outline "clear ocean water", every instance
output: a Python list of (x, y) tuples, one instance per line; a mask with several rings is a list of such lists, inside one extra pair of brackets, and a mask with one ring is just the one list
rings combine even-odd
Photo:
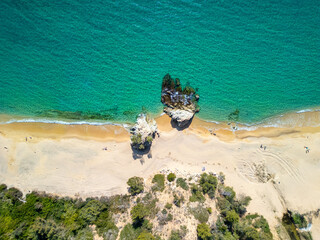
[(320, 106), (320, 0), (311, 0), (205, 1), (152, 1), (148, 0), (96, 1), (65, 0), (57, 1), (17, 0), (0, 0), (0, 113), (36, 117), (49, 118), (102, 119), (116, 122), (133, 121), (138, 113), (144, 108), (155, 115), (161, 112), (160, 92), (162, 78), (167, 73), (179, 78), (184, 84), (188, 83), (199, 90), (201, 110), (198, 117), (208, 120), (222, 121), (227, 120), (228, 114), (236, 109), (240, 110), (239, 121), (248, 124), (258, 122), (275, 115)]

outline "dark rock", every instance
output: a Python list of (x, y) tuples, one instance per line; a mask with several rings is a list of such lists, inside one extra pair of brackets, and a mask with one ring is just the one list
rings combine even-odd
[(183, 90), (180, 81), (178, 78), (174, 79), (167, 73), (164, 77), (162, 82), (161, 101), (166, 106), (163, 111), (168, 114), (180, 129), (189, 125), (195, 113), (199, 111), (199, 107), (197, 103), (199, 96), (193, 88), (187, 85)]

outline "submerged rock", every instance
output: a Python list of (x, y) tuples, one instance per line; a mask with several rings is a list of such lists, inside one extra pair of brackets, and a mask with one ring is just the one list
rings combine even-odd
[(131, 144), (133, 148), (140, 150), (144, 150), (150, 148), (153, 140), (158, 130), (157, 125), (154, 119), (150, 118), (148, 115), (140, 114), (138, 118), (137, 119), (136, 124), (132, 127), (131, 132)]
[(199, 108), (197, 102), (199, 100), (199, 96), (193, 88), (187, 85), (184, 89), (182, 89), (180, 81), (178, 78), (174, 79), (168, 74), (166, 74), (163, 79), (162, 86), (161, 98), (161, 102), (166, 105), (164, 112), (168, 114), (177, 125), (179, 127), (184, 127), (188, 125), (192, 119), (195, 113), (199, 111)]

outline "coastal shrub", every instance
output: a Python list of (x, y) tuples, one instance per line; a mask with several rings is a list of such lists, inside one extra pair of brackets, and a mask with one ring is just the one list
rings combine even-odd
[(225, 221), (227, 225), (232, 226), (237, 223), (238, 223), (240, 218), (238, 214), (233, 210), (227, 212), (225, 217)]
[(176, 178), (176, 175), (174, 173), (170, 173), (169, 175), (168, 173), (167, 179), (169, 182), (173, 182)]
[(136, 204), (131, 210), (130, 214), (135, 227), (140, 227), (144, 222), (146, 217), (150, 218), (151, 219), (155, 217), (159, 210), (159, 209), (156, 205), (157, 199), (151, 199), (144, 203), (141, 202)]
[(140, 225), (141, 225), (144, 219), (149, 213), (147, 208), (141, 203), (139, 203), (133, 207), (130, 212), (132, 220), (135, 224)]
[[(229, 223), (229, 229), (239, 236), (240, 239), (254, 239), (269, 240), (273, 239), (273, 236), (271, 232), (268, 224), (266, 220), (263, 216), (256, 214), (250, 214), (243, 218), (239, 218), (238, 222), (235, 221), (232, 226), (232, 229), (230, 226), (231, 224)], [(229, 221), (230, 223), (230, 218)]]
[(89, 224), (93, 223), (96, 219), (97, 217), (100, 213), (103, 208), (104, 207), (102, 203), (97, 200), (90, 200), (84, 207), (83, 206), (79, 212), (79, 214), (80, 218), (87, 222)]
[(217, 200), (217, 206), (219, 210), (220, 208), (220, 211), (227, 211), (231, 210), (232, 205), (231, 204), (228, 200), (223, 197), (218, 197)]
[(252, 199), (250, 198), (244, 198), (244, 201), (240, 200), (234, 200), (231, 205), (232, 209), (233, 209), (241, 216), (243, 216), (246, 212), (247, 210), (246, 209), (247, 203)]
[(128, 195), (114, 195), (110, 197), (102, 197), (101, 200), (107, 205), (110, 212), (113, 213), (125, 213), (130, 207), (130, 196)]
[[(92, 239), (94, 239), (93, 233), (91, 229), (88, 227), (81, 229), (75, 237), (74, 239), (77, 240)], [(115, 240), (115, 237), (114, 239), (110, 238), (103, 238), (106, 239)]]
[(171, 209), (172, 208), (172, 204), (168, 203), (166, 203), (165, 208), (167, 209)]
[(27, 238), (30, 239), (51, 239), (55, 240), (62, 239), (66, 239), (68, 234), (66, 229), (61, 225), (56, 223), (55, 221), (50, 219), (46, 220), (41, 218), (37, 218), (33, 224), (29, 227), (27, 234)]
[(109, 210), (108, 198), (104, 199), (93, 198), (89, 198), (84, 201), (80, 199), (62, 198), (52, 196), (42, 193), (33, 192), (26, 195), (25, 200), (22, 200), (22, 194), (19, 190), (14, 188), (10, 189), (3, 188), (0, 197), (0, 239), (92, 239), (92, 232), (88, 226), (94, 224), (98, 233), (106, 239), (116, 239), (118, 230), (112, 219), (112, 214)]
[(181, 207), (182, 203), (183, 205), (184, 200), (184, 196), (182, 195), (178, 196), (177, 194), (174, 194), (174, 201), (173, 202), (175, 206), (180, 207)]
[(127, 183), (129, 186), (129, 193), (133, 196), (138, 194), (144, 191), (144, 183), (143, 178), (137, 177), (131, 177), (127, 182)]
[(173, 217), (173, 215), (169, 213), (169, 214), (161, 212), (163, 213), (159, 215), (158, 216), (158, 222), (160, 225), (164, 225), (168, 223), (170, 221), (172, 221)]
[(140, 231), (134, 228), (131, 224), (127, 224), (127, 226), (126, 224), (120, 233), (120, 240), (134, 240), (139, 236), (140, 232)]
[(9, 188), (5, 193), (6, 197), (10, 199), (14, 202), (19, 202), (23, 195), (21, 191), (16, 188)]
[(200, 185), (204, 194), (208, 194), (208, 195), (211, 199), (214, 198), (215, 194), (215, 192), (218, 182), (216, 177), (210, 174), (204, 173), (202, 173), (200, 179)]
[(192, 184), (191, 189), (191, 194), (192, 194), (189, 199), (190, 202), (196, 202), (196, 201), (200, 202), (204, 202), (205, 200), (205, 199), (199, 186), (198, 186), (194, 184)]
[(212, 236), (212, 234), (211, 234), (209, 226), (205, 223), (202, 223), (197, 225), (197, 235), (200, 240), (210, 240)]
[(181, 225), (179, 230), (172, 230), (170, 235), (169, 240), (180, 240), (184, 239), (188, 231), (186, 226), (185, 225)]
[(294, 224), (293, 220), (289, 212), (285, 213), (284, 212), (282, 219), (282, 224), (285, 228), (287, 232), (291, 239), (298, 240), (300, 240), (299, 234), (297, 230), (295, 225)]
[(226, 188), (225, 186), (220, 194), (224, 196), (230, 203), (233, 202), (234, 199), (236, 195), (232, 187), (228, 187), (228, 185)]
[(116, 225), (115, 225), (109, 212), (110, 211), (104, 211), (100, 213), (97, 219), (94, 223), (96, 226), (98, 234), (106, 239), (116, 239), (118, 235), (118, 229)]
[(189, 187), (185, 179), (181, 178), (177, 178), (176, 182), (177, 186), (182, 188), (183, 189), (187, 191), (189, 190)]
[(225, 178), (225, 176), (221, 171), (218, 176), (218, 180), (219, 180), (221, 184), (224, 184)]
[(2, 192), (6, 190), (7, 189), (7, 185), (5, 184), (1, 184), (0, 187), (0, 192)]
[(307, 226), (307, 222), (304, 216), (298, 213), (293, 213), (292, 216), (293, 221), (295, 225), (299, 228), (306, 228)]
[(147, 232), (143, 232), (138, 236), (137, 240), (155, 240), (155, 238), (151, 233)]
[(165, 186), (165, 176), (162, 174), (157, 174), (153, 177), (152, 182), (153, 183), (155, 184), (152, 187), (152, 191), (158, 191), (162, 192), (164, 190)]
[(208, 210), (200, 205), (198, 205), (198, 206), (194, 208), (190, 208), (189, 210), (190, 212), (195, 218), (196, 219), (201, 223), (204, 223), (208, 221), (209, 217), (209, 215)]

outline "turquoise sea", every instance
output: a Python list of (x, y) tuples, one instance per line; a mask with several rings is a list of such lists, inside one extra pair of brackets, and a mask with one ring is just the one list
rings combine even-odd
[(142, 108), (156, 115), (163, 109), (160, 100), (161, 80), (166, 73), (179, 78), (183, 84), (189, 84), (199, 90), (201, 112), (197, 115), (205, 120), (225, 121), (230, 113), (236, 109), (240, 110), (239, 122), (252, 124), (276, 115), (320, 106), (320, 0), (274, 0), (240, 1), (230, 0), (204, 1), (171, 1), (167, 0), (159, 1), (142, 0), (102, 1), (63, 0), (58, 1), (20, 0), (0, 0), (0, 114), (22, 115), (30, 118), (39, 117), (44, 119), (55, 118), (68, 118), (82, 120), (101, 118), (105, 121), (120, 122), (133, 121)]

